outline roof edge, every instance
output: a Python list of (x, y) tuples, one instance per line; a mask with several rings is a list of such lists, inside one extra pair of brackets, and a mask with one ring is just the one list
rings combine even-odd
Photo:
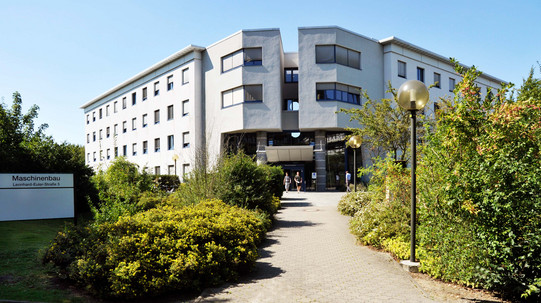
[(371, 38), (367, 36), (357, 33), (347, 29), (343, 28), (339, 26), (333, 25), (329, 25), (331, 26), (310, 26), (298, 27), (298, 30), (302, 30), (321, 29), (338, 29), (363, 38), (366, 39), (379, 43), (379, 40), (374, 38)]
[(110, 89), (82, 105), (79, 108), (84, 109), (90, 106), (96, 102), (128, 85), (133, 82), (138, 80), (144, 77), (154, 71), (192, 52), (201, 52), (206, 49), (203, 47), (190, 44), (186, 47), (164, 59), (155, 64), (132, 77), (124, 81), (118, 85)]

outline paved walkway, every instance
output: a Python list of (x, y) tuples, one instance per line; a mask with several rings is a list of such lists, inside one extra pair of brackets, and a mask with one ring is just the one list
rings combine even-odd
[(348, 217), (340, 215), (335, 207), (343, 193), (303, 193), (291, 192), (283, 196), (282, 208), (277, 215), (277, 222), (260, 251), (261, 257), (257, 262), (255, 271), (239, 283), (225, 286), (221, 288), (208, 289), (194, 302), (383, 302), (432, 302), (410, 276), (388, 254), (377, 252), (356, 244), (354, 237), (349, 233)]

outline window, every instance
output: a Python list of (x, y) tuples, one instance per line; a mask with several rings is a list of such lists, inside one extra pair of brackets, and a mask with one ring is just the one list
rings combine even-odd
[(137, 155), (137, 145), (138, 144), (134, 143), (132, 145), (132, 155), (135, 156)]
[(406, 63), (402, 61), (398, 61), (398, 77), (407, 78), (406, 75)]
[(189, 112), (188, 105), (189, 100), (185, 100), (183, 101), (182, 102), (182, 116), (187, 116)]
[(155, 110), (154, 113), (154, 124), (158, 124), (160, 121), (160, 119), (159, 110)]
[(136, 118), (132, 118), (132, 130), (136, 130)]
[(360, 52), (342, 47), (337, 45), (316, 45), (316, 63), (320, 64), (329, 63), (336, 63), (341, 65), (348, 66), (353, 68), (360, 69), (361, 67), (361, 63)]
[(93, 132), (93, 142), (97, 141), (96, 140), (96, 132)]
[(118, 157), (118, 147), (114, 147), (114, 156), (115, 158)]
[(113, 109), (114, 113), (117, 113), (118, 112), (118, 108), (117, 107), (118, 101), (115, 101), (113, 104)]
[(160, 138), (155, 138), (154, 143), (154, 148), (155, 152), (159, 152), (160, 150)]
[(109, 116), (110, 112), (109, 110), (110, 106), (111, 105), (107, 105), (106, 108), (106, 116)]
[(87, 143), (91, 142), (90, 141), (90, 134), (87, 134)]
[(99, 131), (99, 140), (102, 140), (103, 136), (102, 137), (103, 131), (101, 128)]
[(93, 152), (93, 161), (96, 162), (96, 152)]
[(106, 137), (109, 138), (110, 136), (110, 127), (107, 127), (106, 130)]
[(254, 102), (258, 101), (262, 103), (263, 97), (262, 85), (248, 85), (244, 86), (244, 101), (247, 102)]
[(435, 83), (434, 87), (439, 88), (441, 88), (441, 75), (438, 73), (434, 73), (434, 85)]
[(168, 165), (168, 174), (171, 175), (175, 175), (174, 169), (174, 165)]
[(114, 127), (113, 131), (113, 135), (116, 136), (118, 135), (118, 124), (115, 124)]
[(156, 166), (155, 165), (154, 170), (155, 175), (160, 175), (160, 166)]
[(90, 161), (90, 153), (87, 153), (87, 158), (86, 162), (89, 163)]
[(487, 92), (486, 98), (488, 98), (490, 100), (494, 99), (493, 98), (492, 88), (491, 87), (487, 87), (486, 90), (486, 94)]
[(174, 117), (173, 105), (171, 105), (167, 107), (167, 120), (172, 120)]
[(242, 103), (243, 101), (243, 86), (222, 92), (222, 107), (226, 107)]
[(126, 97), (123, 97), (122, 102), (122, 109), (126, 109), (127, 105)]
[(286, 68), (284, 71), (284, 79), (286, 83), (297, 83), (298, 81), (298, 69), (296, 68)]
[(222, 72), (225, 72), (240, 66), (258, 66), (262, 65), (262, 48), (245, 48), (247, 49), (242, 49), (228, 55), (222, 57)]
[(286, 99), (285, 101), (284, 99), (283, 107), (282, 109), (286, 111), (298, 111), (299, 109), (299, 104), (298, 99)]
[(191, 166), (188, 164), (183, 164), (182, 168), (183, 170), (183, 175), (185, 175), (189, 173), (190, 171), (189, 167)]
[(329, 100), (333, 100), (345, 102), (360, 105), (361, 103), (360, 88), (342, 84), (338, 83), (316, 83), (316, 100), (321, 101)]
[(258, 66), (262, 65), (262, 48), (248, 48), (244, 49), (244, 66)]
[(102, 161), (104, 160), (103, 153), (103, 152), (101, 149), (99, 152), (99, 160)]
[(424, 69), (419, 67), (417, 67), (417, 80), (420, 81), (424, 83)]
[(146, 87), (142, 89), (142, 99), (143, 101), (147, 100), (147, 87)]
[(86, 117), (86, 121), (88, 125), (90, 123), (89, 119), (89, 115), (87, 113)]
[(174, 135), (169, 135), (167, 138), (168, 146), (168, 150), (173, 150), (174, 148)]
[(455, 79), (451, 78), (449, 78), (449, 92), (453, 92), (455, 87)]
[(108, 161), (110, 158), (110, 149), (107, 149), (106, 152), (106, 156)]
[(154, 83), (154, 96), (160, 95), (159, 94), (159, 82), (160, 81)]
[(122, 125), (123, 129), (123, 133), (126, 133), (127, 131), (127, 121), (123, 121), (123, 127)]
[(168, 91), (173, 89), (173, 75), (171, 75), (167, 77), (167, 89)]
[(99, 119), (102, 119), (103, 115), (103, 112), (101, 108), (99, 110)]
[(123, 145), (123, 156), (127, 156), (127, 145)]
[(92, 119), (94, 123), (96, 121), (95, 112), (92, 113)]
[(142, 146), (142, 150), (143, 154), (147, 154), (148, 152), (148, 141), (143, 141)]
[(134, 93), (136, 92), (132, 93), (132, 106), (135, 105), (136, 105), (136, 93)]
[(183, 85), (189, 83), (190, 78), (189, 75), (189, 69), (187, 68), (183, 70), (182, 71), (182, 83)]
[(142, 126), (143, 128), (147, 127), (147, 116), (148, 116), (147, 114), (143, 114), (142, 119)]
[(184, 132), (183, 135), (183, 148), (188, 148), (190, 146), (189, 137), (189, 132)]

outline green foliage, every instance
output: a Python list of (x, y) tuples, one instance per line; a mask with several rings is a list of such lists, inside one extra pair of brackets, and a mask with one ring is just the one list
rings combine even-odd
[(265, 183), (269, 188), (272, 195), (278, 198), (282, 197), (284, 190), (283, 184), (284, 172), (281, 167), (277, 166), (265, 165), (261, 166), (266, 175), (266, 179)]
[(480, 97), (480, 89), (473, 83), (480, 74), (475, 67), (467, 69), (456, 63), (456, 70), (464, 77), (456, 88), (454, 101), (443, 105), (435, 131), (428, 136), (418, 173), (420, 198), (419, 209), (420, 223), (419, 230), (420, 244), (426, 248), (428, 262), (422, 265), (422, 269), (442, 278), (499, 290), (514, 297), (527, 292), (541, 275), (541, 167), (541, 102), (530, 98), (508, 99), (505, 94), (511, 85), (503, 86), (496, 96)]
[(178, 176), (174, 175), (161, 175), (157, 176), (154, 176), (153, 180), (155, 189), (158, 190), (165, 192), (172, 192), (178, 189), (180, 185), (180, 180)]
[[(541, 100), (541, 79), (537, 78), (534, 78), (534, 69), (532, 68), (527, 79), (523, 80), (523, 83), (520, 89), (519, 87), (517, 99), (520, 101), (525, 101), (529, 99), (537, 100)], [(541, 64), (540, 67), (541, 69)]]
[(363, 207), (369, 203), (371, 199), (370, 192), (358, 191), (356, 192), (350, 192), (342, 196), (337, 206), (339, 212), (343, 215), (352, 216)]
[(257, 244), (261, 242), (270, 223), (268, 219), (263, 219), (250, 211), (231, 206), (217, 200), (211, 200), (191, 206), (179, 208), (171, 206), (163, 206), (129, 216), (120, 217), (117, 221), (91, 225), (86, 227), (74, 227), (58, 234), (55, 240), (45, 253), (44, 262), (53, 264), (68, 277), (77, 281), (92, 292), (108, 297), (131, 298), (156, 295), (175, 290), (201, 289), (208, 286), (213, 286), (235, 278), (254, 264), (257, 256)]

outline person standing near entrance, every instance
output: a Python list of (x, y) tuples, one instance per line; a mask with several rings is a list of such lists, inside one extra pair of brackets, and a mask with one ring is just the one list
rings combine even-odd
[(288, 193), (290, 187), (291, 181), (291, 179), (287, 172), (286, 173), (284, 178), (284, 182), (283, 182), (285, 186), (286, 193)]
[(351, 173), (350, 175), (349, 171), (346, 171), (345, 179), (346, 183), (346, 192), (350, 192), (351, 191), (350, 187)]
[(300, 193), (301, 188), (302, 184), (302, 179), (300, 175), (300, 171), (299, 173), (298, 171), (294, 178), (294, 180), (296, 184), (297, 188), (297, 192)]

